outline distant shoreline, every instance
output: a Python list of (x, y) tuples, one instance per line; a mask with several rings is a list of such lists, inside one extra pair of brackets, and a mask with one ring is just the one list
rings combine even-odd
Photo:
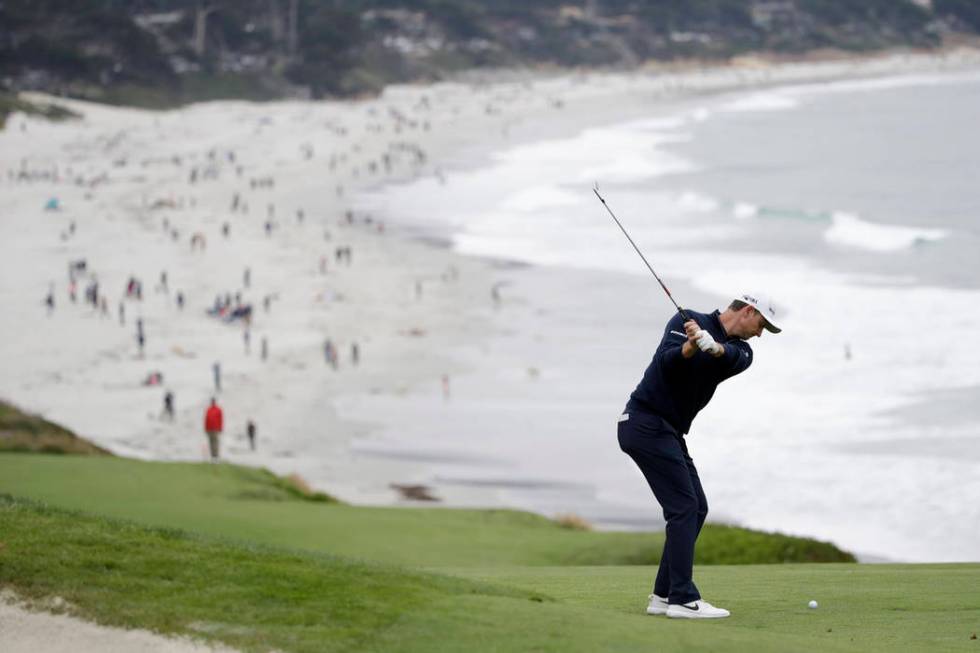
[[(932, 50), (895, 48), (863, 54), (830, 49), (811, 52), (799, 56), (762, 53), (735, 57), (728, 64), (694, 59), (675, 62), (647, 62), (630, 71), (580, 70), (533, 71), (505, 69), (494, 71), (469, 71), (440, 83), (391, 85), (388, 92), (417, 91), (469, 83), (478, 88), (492, 88), (496, 85), (549, 84), (571, 79), (572, 88), (598, 78), (609, 82), (609, 95), (595, 94), (583, 97), (575, 104), (567, 98), (566, 110), (544, 116), (526, 115), (508, 129), (507, 139), (476, 139), (456, 148), (447, 148), (439, 166), (446, 173), (476, 169), (488, 163), (495, 152), (525, 144), (572, 136), (588, 128), (599, 127), (664, 113), (672, 106), (700, 97), (733, 92), (771, 89), (786, 86), (896, 77), (980, 69), (980, 44), (954, 45)], [(412, 239), (453, 251), (450, 233), (429, 230), (423, 225), (399, 225), (396, 220), (392, 226)], [(366, 197), (392, 183), (399, 184), (406, 180), (387, 181), (361, 189), (359, 196)], [(495, 263), (527, 266), (524, 262), (501, 259)]]
[[(245, 97), (194, 101), (156, 108), (150, 108), (135, 104), (102, 103), (95, 100), (68, 97), (37, 90), (0, 92), (0, 132), (6, 118), (19, 111), (29, 111), (58, 120), (75, 117), (64, 113), (62, 105), (76, 102), (134, 109), (169, 111), (208, 102), (247, 102), (261, 104), (304, 101), (319, 103), (355, 103), (369, 101), (383, 95), (390, 88), (424, 88), (447, 84), (493, 84), (574, 76), (626, 76), (654, 74), (685, 74), (723, 70), (757, 70), (791, 66), (822, 64), (860, 64), (896, 58), (939, 61), (949, 58), (980, 58), (980, 38), (963, 37), (951, 43), (934, 48), (893, 47), (866, 52), (858, 52), (828, 48), (796, 54), (761, 51), (734, 56), (727, 60), (709, 59), (695, 57), (672, 60), (648, 60), (631, 67), (570, 68), (546, 65), (518, 68), (474, 68), (448, 74), (443, 80), (399, 82), (388, 84), (375, 95), (327, 98), (322, 100), (308, 100), (286, 96), (276, 98), (254, 99)], [(29, 98), (36, 98), (39, 102), (31, 102)]]

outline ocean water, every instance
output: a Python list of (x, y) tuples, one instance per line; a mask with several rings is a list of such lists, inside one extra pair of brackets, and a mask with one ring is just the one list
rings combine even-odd
[[(479, 168), (394, 186), (360, 200), (390, 221), (441, 232), (461, 253), (529, 263), (541, 271), (533, 280), (517, 271), (506, 278), (538, 312), (526, 310), (487, 348), (462, 353), (475, 372), (455, 385), (452, 406), (434, 396), (353, 399), (342, 408), (353, 417), (392, 415), (380, 438), (363, 444), (365, 452), (396, 451), (430, 461), (424, 480), (439, 484), (496, 487), (499, 501), (544, 512), (577, 511), (602, 524), (653, 527), (657, 507), (614, 443), (614, 418), (649, 360), (669, 311), (664, 297), (591, 191), (594, 182), (681, 303), (709, 311), (747, 288), (770, 292), (787, 313), (784, 334), (753, 340), (755, 363), (747, 373), (723, 384), (688, 436), (715, 517), (755, 527), (823, 537), (867, 556), (920, 561), (980, 560), (980, 318), (980, 155), (980, 73), (972, 72), (790, 86), (696, 98), (665, 109), (653, 107), (648, 119), (588, 130), (569, 138), (525, 144), (500, 151)], [(445, 432), (413, 431), (433, 410), (444, 416)], [(562, 270), (574, 270), (575, 287), (562, 288)]]

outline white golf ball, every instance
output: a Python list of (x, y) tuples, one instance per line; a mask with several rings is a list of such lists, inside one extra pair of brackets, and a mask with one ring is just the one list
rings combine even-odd
[(808, 608), (814, 609), (818, 607), (818, 604), (816, 600), (810, 600), (808, 604)]

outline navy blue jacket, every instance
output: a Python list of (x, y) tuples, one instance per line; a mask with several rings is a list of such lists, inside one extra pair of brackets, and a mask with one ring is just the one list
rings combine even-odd
[(684, 333), (684, 320), (678, 312), (666, 325), (663, 337), (641, 381), (631, 395), (626, 407), (628, 413), (638, 412), (656, 415), (666, 421), (680, 434), (687, 434), (695, 416), (711, 399), (718, 384), (748, 368), (752, 361), (752, 350), (749, 344), (740, 338), (727, 336), (721, 324), (717, 310), (709, 315), (687, 310), (688, 315), (713, 336), (716, 341), (724, 346), (724, 356), (716, 357), (698, 350), (692, 358), (686, 360), (680, 351), (688, 338), (671, 332)]

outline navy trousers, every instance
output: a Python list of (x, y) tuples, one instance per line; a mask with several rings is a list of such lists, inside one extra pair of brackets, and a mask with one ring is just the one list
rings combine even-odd
[(693, 581), (693, 563), (695, 543), (708, 512), (707, 502), (694, 463), (688, 453), (685, 441), (669, 424), (656, 416), (632, 412), (627, 419), (618, 424), (619, 447), (634, 460), (642, 472), (662, 509), (666, 525), (665, 543), (653, 591), (661, 597), (667, 597), (669, 603), (687, 603), (702, 598)]

